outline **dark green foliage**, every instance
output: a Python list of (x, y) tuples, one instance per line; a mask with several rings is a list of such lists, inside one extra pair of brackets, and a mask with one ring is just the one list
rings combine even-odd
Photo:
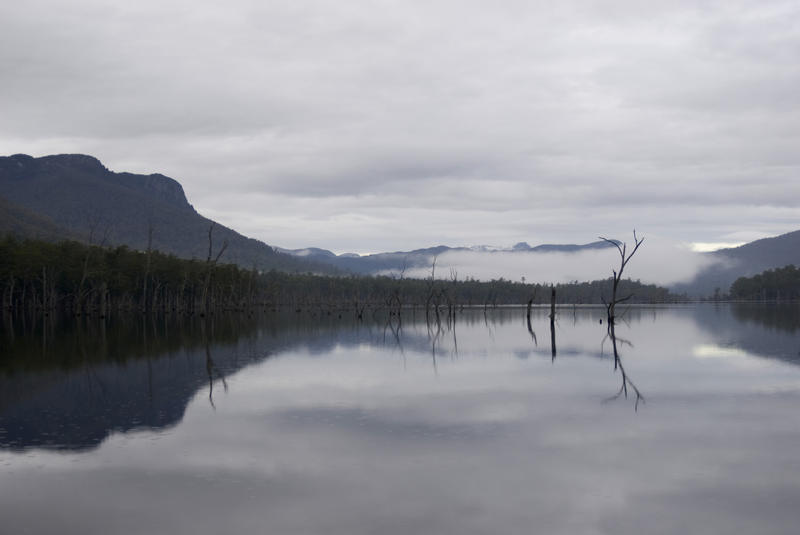
[[(490, 281), (480, 281), (472, 279), (461, 281), (438, 280), (433, 283), (428, 279), (396, 279), (382, 276), (322, 277), (309, 274), (305, 275), (283, 273), (271, 271), (260, 279), (272, 301), (280, 304), (355, 303), (367, 303), (374, 306), (396, 307), (395, 295), (403, 305), (425, 306), (429, 295), (433, 294), (432, 305), (446, 306), (451, 305), (478, 306), (517, 305), (526, 303), (535, 294), (534, 304), (547, 304), (550, 299), (550, 285), (529, 284), (502, 279)], [(584, 304), (600, 304), (604, 298), (608, 299), (610, 288), (610, 280), (600, 280), (589, 282), (575, 282), (556, 285), (557, 303)], [(664, 288), (627, 280), (620, 282), (621, 291), (634, 294), (632, 303), (656, 303), (673, 302), (680, 299)]]
[[(78, 314), (92, 312), (103, 315), (111, 309), (203, 311), (204, 305), (201, 301), (204, 285), (210, 272), (210, 291), (207, 299), (211, 307), (238, 308), (253, 300), (257, 273), (241, 269), (234, 265), (213, 265), (204, 261), (180, 259), (174, 256), (156, 252), (151, 252), (150, 269), (146, 271), (147, 254), (124, 247), (104, 248), (71, 241), (56, 243), (7, 237), (0, 241), (0, 286), (3, 308), (19, 308), (51, 310), (62, 309), (71, 310)], [(145, 272), (148, 278), (147, 293), (143, 292)]]
[(784, 267), (766, 271), (751, 277), (741, 277), (732, 284), (730, 290), (730, 298), (748, 300), (764, 300), (775, 301), (800, 299), (800, 270), (791, 264)]

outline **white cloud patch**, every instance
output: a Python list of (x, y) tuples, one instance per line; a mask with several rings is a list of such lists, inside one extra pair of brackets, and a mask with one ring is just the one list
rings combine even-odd
[(696, 242), (691, 244), (692, 251), (697, 252), (710, 252), (728, 248), (734, 248), (742, 245), (746, 242)]
[[(610, 277), (613, 269), (619, 269), (620, 258), (617, 250), (609, 248), (575, 253), (546, 253), (504, 252), (482, 253), (470, 251), (455, 251), (443, 253), (436, 258), (436, 277), (449, 278), (453, 272), (461, 279), (472, 277), (480, 280), (505, 279), (519, 281), (524, 277), (528, 283), (557, 283), (603, 279)], [(694, 252), (687, 245), (657, 237), (647, 237), (624, 271), (625, 278), (664, 285), (690, 281), (698, 271), (712, 264), (715, 260)], [(430, 267), (406, 271), (407, 276), (424, 278), (430, 276)]]

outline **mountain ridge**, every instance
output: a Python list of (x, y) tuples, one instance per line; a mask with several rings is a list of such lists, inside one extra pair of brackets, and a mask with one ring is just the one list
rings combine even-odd
[(770, 269), (780, 268), (792, 264), (800, 267), (800, 230), (760, 239), (736, 247), (722, 249), (702, 254), (716, 262), (696, 275), (692, 281), (674, 285), (671, 290), (678, 293), (686, 293), (693, 296), (710, 296), (715, 294), (718, 288), (721, 294), (727, 293), (732, 283), (740, 277), (749, 277)]
[[(143, 175), (125, 172), (117, 173), (108, 169), (96, 157), (80, 154), (51, 155), (35, 158), (21, 153), (0, 158), (0, 186), (6, 203), (0, 207), (10, 220), (17, 214), (29, 214), (23, 219), (53, 222), (47, 234), (50, 239), (77, 239), (90, 243), (110, 245), (123, 245), (143, 251), (150, 245), (155, 249), (184, 258), (206, 259), (209, 247), (209, 229), (213, 227), (211, 241), (215, 254), (227, 242), (227, 248), (222, 258), (222, 262), (235, 263), (245, 268), (272, 269), (334, 273), (333, 267), (281, 254), (265, 243), (245, 236), (198, 213), (188, 201), (182, 186), (178, 181), (158, 173)], [(26, 225), (16, 224), (16, 234), (31, 238), (31, 231), (25, 232)], [(13, 233), (14, 227), (10, 224), (0, 228)]]
[[(350, 253), (339, 254), (320, 248), (289, 249), (275, 248), (259, 240), (249, 238), (198, 213), (188, 200), (182, 185), (178, 181), (160, 173), (144, 174), (110, 171), (97, 157), (81, 154), (65, 154), (34, 157), (23, 154), (0, 157), (0, 231), (19, 236), (54, 241), (67, 239), (107, 245), (123, 245), (143, 251), (151, 244), (154, 249), (183, 258), (206, 259), (209, 246), (209, 229), (213, 229), (211, 240), (215, 254), (227, 242), (228, 246), (221, 260), (249, 269), (340, 274), (348, 273), (366, 275), (401, 273), (408, 269), (429, 268), (434, 257), (449, 252), (532, 254), (569, 253), (613, 247), (612, 243), (601, 240), (584, 244), (542, 244), (533, 246), (523, 241), (506, 248), (486, 245), (459, 247), (440, 245), (406, 251), (383, 252), (363, 256)], [(671, 291), (698, 297), (725, 293), (737, 278), (792, 264), (800, 266), (800, 230), (758, 240), (735, 247), (702, 254), (716, 262), (699, 272), (692, 281), (673, 285)]]
[(440, 245), (408, 251), (398, 251), (375, 253), (367, 255), (355, 255), (351, 253), (336, 254), (326, 249), (311, 247), (300, 249), (288, 249), (276, 247), (277, 251), (329, 264), (338, 268), (361, 274), (371, 275), (389, 272), (400, 272), (410, 268), (430, 267), (434, 257), (445, 253), (456, 252), (473, 252), (483, 254), (508, 253), (517, 254), (538, 254), (561, 253), (571, 254), (583, 251), (614, 247), (613, 243), (601, 240), (581, 245), (575, 244), (543, 244), (531, 247), (527, 242), (520, 242), (511, 247), (501, 247), (484, 245), (451, 247), (446, 245)]

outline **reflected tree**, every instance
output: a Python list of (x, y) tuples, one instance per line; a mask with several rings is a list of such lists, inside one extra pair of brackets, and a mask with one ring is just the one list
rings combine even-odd
[(209, 337), (207, 331), (209, 322), (207, 320), (202, 323), (202, 333), (206, 359), (206, 368), (209, 384), (209, 401), (213, 409), (217, 409), (216, 408), (213, 398), (214, 373), (222, 381), (224, 390), (227, 394), (228, 387), (225, 375), (219, 371), (211, 355)]
[(538, 346), (538, 343), (536, 335), (532, 327), (531, 320), (531, 314), (532, 306), (536, 296), (536, 292), (534, 288), (533, 296), (532, 294), (527, 303), (526, 315), (527, 327), (528, 331), (532, 338), (535, 346)]
[(610, 323), (601, 348), (604, 344), (606, 339), (610, 338), (614, 357), (614, 371), (620, 370), (621, 378), (621, 385), (619, 391), (614, 395), (604, 400), (607, 402), (617, 399), (623, 395), (627, 400), (630, 389), (635, 396), (635, 403), (634, 407), (636, 411), (640, 402), (644, 403), (645, 399), (626, 371), (622, 362), (618, 348), (618, 345), (627, 345), (632, 347), (631, 342), (617, 337), (614, 324)]
[(555, 328), (555, 318), (556, 314), (555, 310), (556, 298), (556, 291), (554, 285), (551, 289), (550, 318), (551, 346), (551, 360), (555, 360), (557, 353), (556, 345)]

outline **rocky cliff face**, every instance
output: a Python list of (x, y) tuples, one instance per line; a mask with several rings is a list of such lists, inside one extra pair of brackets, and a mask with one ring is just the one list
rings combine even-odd
[(152, 174), (145, 177), (143, 181), (144, 189), (151, 192), (164, 201), (179, 206), (190, 206), (186, 198), (183, 188), (176, 180), (160, 174)]
[(54, 187), (70, 187), (77, 181), (91, 181), (110, 186), (125, 188), (144, 195), (154, 200), (168, 203), (176, 207), (191, 208), (180, 183), (169, 177), (159, 174), (141, 175), (130, 173), (116, 173), (109, 170), (96, 157), (80, 154), (68, 154), (48, 156), (37, 158), (22, 154), (17, 154), (9, 157), (0, 157), (0, 184), (4, 181), (17, 183), (13, 189), (8, 191), (10, 198), (24, 197), (24, 191), (19, 191), (22, 186), (20, 182), (39, 183), (44, 182)]

